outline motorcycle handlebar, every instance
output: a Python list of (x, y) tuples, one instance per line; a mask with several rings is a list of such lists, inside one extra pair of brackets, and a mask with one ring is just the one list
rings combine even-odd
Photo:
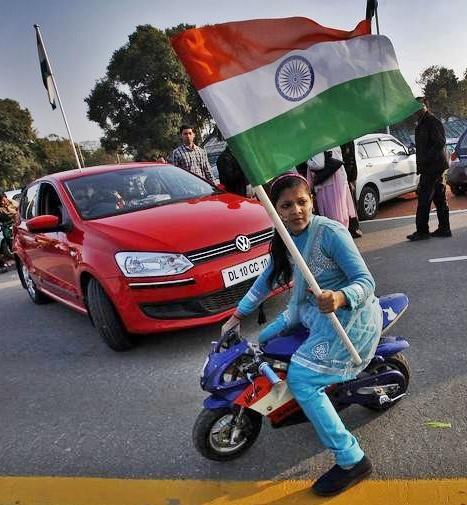
[(270, 383), (274, 385), (278, 383), (283, 382), (282, 381), (277, 375), (267, 362), (263, 362), (259, 365), (258, 369), (259, 373), (263, 375), (268, 379)]

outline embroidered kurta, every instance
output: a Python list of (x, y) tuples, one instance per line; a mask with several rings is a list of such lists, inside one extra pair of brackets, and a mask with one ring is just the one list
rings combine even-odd
[[(288, 307), (259, 336), (260, 342), (264, 342), (276, 335), (283, 334), (300, 322), (311, 331), (309, 336), (292, 357), (292, 361), (321, 373), (353, 376), (365, 367), (373, 356), (381, 334), (382, 326), (382, 312), (378, 300), (374, 294), (375, 282), (346, 228), (339, 223), (321, 216), (313, 216), (307, 229), (293, 239), (322, 290), (343, 291), (347, 300), (347, 306), (336, 311), (337, 316), (362, 359), (362, 365), (356, 366), (352, 361), (348, 352), (340, 340), (328, 316), (319, 310), (315, 296), (307, 290), (306, 282), (298, 268), (294, 268), (294, 288)], [(269, 291), (268, 279), (273, 267), (269, 266), (255, 282), (253, 286), (241, 301), (237, 309), (241, 315), (248, 315), (265, 299)]]

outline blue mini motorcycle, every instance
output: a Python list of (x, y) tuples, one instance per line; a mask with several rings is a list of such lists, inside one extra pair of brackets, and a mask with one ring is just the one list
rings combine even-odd
[[(206, 458), (218, 461), (232, 460), (247, 450), (256, 440), (260, 432), (263, 418), (267, 417), (274, 429), (306, 421), (306, 417), (288, 389), (286, 379), (290, 358), (309, 335), (304, 326), (298, 326), (288, 335), (274, 338), (261, 347), (248, 341), (234, 332), (228, 333), (213, 344), (201, 372), (201, 388), (211, 394), (204, 402), (204, 408), (199, 415), (193, 429), (193, 439), (195, 447)], [(367, 408), (379, 411), (388, 409), (405, 396), (410, 377), (409, 363), (401, 352), (410, 346), (404, 338), (396, 336), (382, 336), (374, 356), (366, 368), (353, 380), (329, 386), (326, 391), (336, 409), (340, 410), (352, 404), (359, 404)], [(384, 314), (383, 335), (398, 320), (408, 307), (409, 300), (405, 294), (398, 293), (380, 297), (380, 304)]]

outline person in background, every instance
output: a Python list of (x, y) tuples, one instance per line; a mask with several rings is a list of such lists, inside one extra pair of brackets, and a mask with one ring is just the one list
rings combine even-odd
[(12, 201), (8, 199), (7, 195), (3, 192), (0, 192), (0, 223), (9, 223), (13, 222), (17, 212), (17, 206)]
[(348, 185), (346, 173), (341, 160), (332, 157), (332, 151), (327, 151), (314, 156), (310, 161), (309, 165), (310, 182), (316, 196), (317, 206), (319, 214), (340, 222), (347, 228), (349, 227), (349, 219), (357, 216)]
[(180, 134), (183, 143), (172, 151), (170, 159), (173, 164), (203, 178), (212, 184), (215, 184), (208, 159), (206, 151), (194, 143), (195, 136), (194, 129), (192, 126), (184, 124), (180, 128)]
[[(9, 200), (7, 196), (4, 192), (0, 192), (0, 224), (8, 226), (11, 234), (11, 230), (10, 226), (13, 222), (16, 216), (17, 212), (16, 204)], [(0, 252), (0, 273), (5, 273), (8, 269), (8, 265), (7, 263), (9, 258), (3, 256)], [(6, 232), (4, 229), (4, 236)], [(6, 235), (4, 239), (7, 239)]]
[(217, 160), (217, 165), (220, 183), (224, 186), (227, 191), (244, 196), (246, 196), (248, 182), (238, 162), (228, 146), (219, 156)]
[[(425, 240), (431, 237), (452, 237), (450, 226), (449, 213), (446, 197), (446, 187), (443, 178), (443, 173), (448, 167), (445, 151), (446, 140), (443, 124), (428, 110), (428, 101), (423, 97), (416, 97), (422, 107), (417, 113), (417, 124), (415, 130), (415, 138), (417, 173), (421, 175), (417, 191), (418, 199), (416, 215), (416, 231), (406, 237), (409, 241)], [(429, 215), (432, 201), (436, 206), (438, 222), (438, 228), (430, 234), (429, 229)]]
[[(296, 324), (303, 324), (309, 331), (309, 336), (292, 356), (286, 380), (292, 393), (313, 425), (323, 445), (334, 453), (336, 464), (313, 484), (315, 494), (326, 496), (339, 493), (371, 473), (372, 467), (356, 439), (345, 427), (325, 391), (326, 386), (351, 379), (364, 369), (374, 355), (382, 330), (382, 310), (375, 294), (375, 282), (345, 226), (325, 217), (312, 215), (312, 199), (307, 180), (295, 172), (276, 177), (271, 186), (271, 201), (304, 259), (314, 273), (323, 293), (316, 297), (309, 289), (300, 270), (293, 266), (284, 243), (276, 230), (271, 243), (271, 261), (238, 305), (233, 315), (222, 327), (222, 334), (239, 328), (240, 321), (254, 311), (276, 285), (288, 285), (293, 278), (292, 294), (287, 309), (259, 334), (259, 342), (263, 344), (274, 337), (287, 334)], [(327, 314), (334, 311), (362, 359), (362, 365), (355, 365), (337, 334)]]
[[(355, 145), (353, 141), (347, 143), (340, 146), (344, 167), (347, 177), (349, 188), (355, 208), (355, 211), (358, 207), (356, 196), (356, 182), (358, 173), (357, 170), (357, 165), (355, 155)], [(355, 216), (349, 218), (349, 231), (353, 238), (359, 238), (363, 235), (360, 229), (357, 213), (355, 213)]]

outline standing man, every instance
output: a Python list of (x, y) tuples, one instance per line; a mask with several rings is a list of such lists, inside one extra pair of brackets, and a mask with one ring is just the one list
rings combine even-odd
[[(17, 207), (13, 202), (9, 200), (5, 193), (0, 191), (0, 224), (5, 226), (4, 230), (3, 228), (4, 239), (9, 242), (9, 247), (11, 250), (11, 228), (10, 226), (13, 222), (16, 216), (17, 211)], [(0, 251), (0, 273), (5, 273), (8, 269), (8, 265), (7, 263), (10, 258), (6, 251)]]
[(171, 160), (174, 165), (187, 170), (205, 179), (214, 185), (215, 183), (210, 167), (206, 151), (202, 148), (194, 144), (195, 134), (192, 126), (184, 124), (180, 128), (180, 133), (182, 141), (181, 145), (174, 149), (171, 155)]
[[(446, 189), (443, 179), (443, 173), (448, 167), (445, 151), (445, 133), (442, 123), (428, 110), (428, 102), (423, 96), (416, 99), (422, 104), (422, 108), (417, 113), (417, 124), (415, 130), (415, 137), (417, 174), (421, 174), (418, 189), (418, 200), (416, 216), (416, 231), (406, 237), (411, 241), (423, 240), (431, 237), (451, 237), (449, 210), (446, 199)], [(429, 215), (432, 201), (436, 206), (438, 221), (438, 229), (429, 234)]]
[(8, 224), (13, 222), (15, 218), (17, 211), (17, 207), (13, 202), (9, 200), (6, 194), (2, 191), (0, 191), (0, 223), (6, 223)]
[(359, 238), (363, 235), (360, 229), (358, 217), (358, 203), (356, 197), (356, 182), (358, 173), (357, 170), (357, 165), (355, 155), (355, 145), (353, 140), (340, 146), (344, 166), (347, 176), (348, 183), (355, 209), (355, 217), (349, 217), (349, 226), (348, 228), (353, 238)]

